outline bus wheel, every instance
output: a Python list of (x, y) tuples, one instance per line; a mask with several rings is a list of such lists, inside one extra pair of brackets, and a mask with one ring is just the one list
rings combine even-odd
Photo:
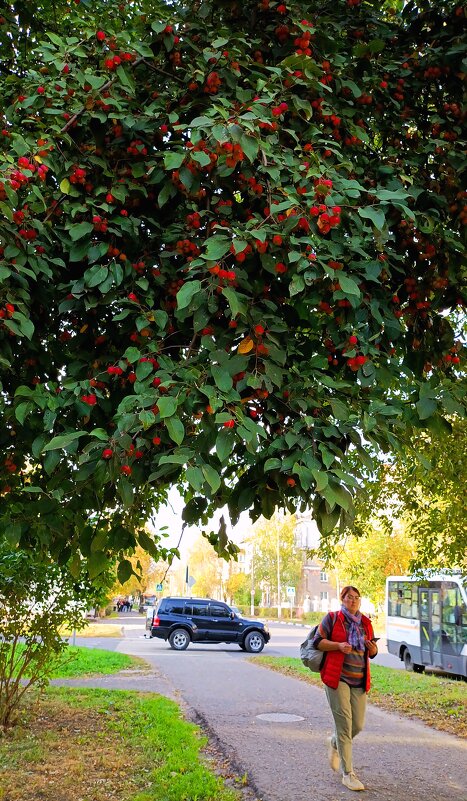
[(414, 666), (410, 652), (407, 650), (405, 650), (403, 659), (404, 663), (405, 669), (410, 672), (414, 671)]
[(425, 665), (413, 664), (413, 671), (417, 673), (424, 673), (425, 669)]

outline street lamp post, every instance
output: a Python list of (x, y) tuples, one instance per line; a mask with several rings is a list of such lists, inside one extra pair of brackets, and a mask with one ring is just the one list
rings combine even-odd
[(255, 611), (254, 606), (255, 595), (254, 576), (254, 547), (252, 551), (251, 566), (251, 578), (250, 601), (250, 616), (254, 616)]
[(279, 527), (277, 527), (277, 538), (276, 542), (277, 548), (277, 588), (278, 610), (278, 619), (282, 618), (281, 617), (281, 587), (280, 564), (280, 548)]

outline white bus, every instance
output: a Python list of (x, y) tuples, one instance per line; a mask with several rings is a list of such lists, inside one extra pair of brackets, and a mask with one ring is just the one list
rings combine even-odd
[(452, 674), (467, 677), (467, 576), (456, 572), (439, 574), (431, 573), (423, 576), (391, 576), (386, 579), (386, 612), (387, 618), (386, 631), (388, 652), (397, 656), (403, 661), (406, 669), (410, 671), (423, 672), (426, 667), (435, 667)]

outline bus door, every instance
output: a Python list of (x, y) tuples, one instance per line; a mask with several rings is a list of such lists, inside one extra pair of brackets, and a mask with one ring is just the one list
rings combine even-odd
[(441, 666), (441, 616), (440, 593), (440, 589), (423, 588), (419, 588), (420, 637), (421, 653), (422, 664), (428, 665)]

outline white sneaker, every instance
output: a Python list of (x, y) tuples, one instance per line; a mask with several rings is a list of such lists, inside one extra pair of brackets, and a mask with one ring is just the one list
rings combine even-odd
[(328, 737), (328, 756), (329, 764), (332, 770), (337, 772), (339, 769), (339, 762), (340, 762), (338, 753), (337, 749), (333, 746), (332, 741), (332, 737)]
[(365, 790), (364, 784), (358, 779), (353, 771), (352, 772), (343, 774), (342, 783), (345, 786), (349, 789), (355, 791), (361, 791)]

